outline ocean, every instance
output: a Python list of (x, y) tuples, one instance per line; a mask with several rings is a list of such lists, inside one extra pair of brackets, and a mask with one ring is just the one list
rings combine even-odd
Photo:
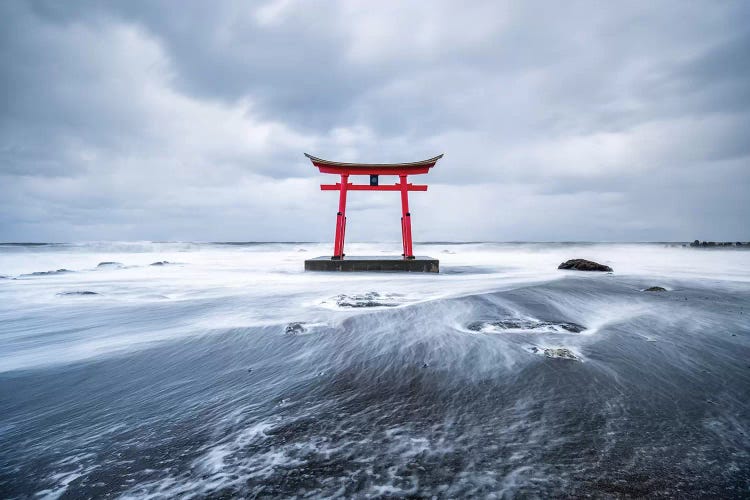
[[(667, 243), (416, 243), (415, 252), (441, 259), (441, 274), (304, 273), (303, 259), (331, 253), (330, 243), (256, 243), (92, 242), (76, 244), (1, 244), (0, 253), (0, 498), (465, 497), (750, 497), (750, 251), (732, 248), (693, 249)], [(557, 270), (559, 263), (572, 258), (587, 258), (613, 267), (613, 274)], [(350, 255), (398, 255), (400, 244), (347, 244)], [(643, 291), (653, 285), (665, 288), (662, 292)]]

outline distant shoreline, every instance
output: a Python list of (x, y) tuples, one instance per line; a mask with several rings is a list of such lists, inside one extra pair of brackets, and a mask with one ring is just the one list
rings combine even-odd
[[(483, 244), (532, 245), (552, 244), (557, 245), (637, 245), (641, 244), (662, 245), (670, 245), (695, 248), (715, 248), (750, 247), (750, 241), (702, 241), (696, 240), (692, 241), (495, 241), (489, 240), (487, 241), (415, 241), (414, 244), (425, 245), (460, 245)], [(97, 240), (95, 241), (48, 242), (0, 242), (0, 246), (33, 247), (78, 245), (115, 244), (180, 244), (243, 246), (278, 244), (327, 244), (331, 241), (193, 241), (175, 240), (171, 241), (129, 240)], [(357, 241), (353, 244), (387, 244), (397, 242), (393, 241)]]

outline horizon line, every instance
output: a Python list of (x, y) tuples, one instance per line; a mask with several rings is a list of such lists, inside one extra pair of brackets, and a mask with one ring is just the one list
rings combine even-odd
[[(330, 244), (330, 241), (297, 240), (218, 240), (214, 241), (208, 240), (80, 240), (78, 241), (10, 241), (0, 242), (0, 245), (29, 246), (84, 244), (103, 243), (142, 243), (175, 244), (183, 243), (200, 244)], [(691, 243), (695, 241), (744, 243), (748, 240), (738, 240), (437, 240), (415, 241), (414, 244), (484, 244), (488, 243), (503, 244), (546, 244), (553, 243), (622, 244), (659, 244), (678, 244)], [(349, 243), (358, 244), (384, 244), (399, 243), (398, 239), (391, 241), (354, 241)]]

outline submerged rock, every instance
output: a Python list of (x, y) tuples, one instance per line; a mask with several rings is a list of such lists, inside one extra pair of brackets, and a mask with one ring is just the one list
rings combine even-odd
[(382, 295), (377, 292), (368, 292), (361, 295), (338, 295), (335, 299), (336, 305), (340, 307), (360, 308), (371, 307), (394, 307), (400, 305), (394, 300), (392, 295)]
[(542, 321), (531, 319), (523, 319), (513, 318), (493, 321), (476, 321), (467, 325), (467, 329), (472, 331), (489, 333), (500, 331), (528, 331), (536, 333), (579, 333), (587, 329), (580, 325), (574, 323)]
[(100, 295), (96, 292), (90, 291), (85, 290), (83, 291), (72, 291), (62, 292), (58, 293), (58, 295), (63, 296), (75, 296)]
[(73, 271), (66, 269), (62, 268), (57, 270), (45, 271), (33, 272), (29, 274), (24, 274), (21, 276), (41, 276), (61, 274), (68, 273), (72, 273)]
[(558, 269), (586, 271), (590, 271), (613, 272), (612, 268), (608, 266), (584, 259), (572, 259), (558, 265)]
[(152, 266), (162, 266), (170, 264), (170, 262), (166, 261), (158, 261), (153, 263), (149, 264)]
[(581, 361), (581, 359), (573, 353), (570, 349), (562, 347), (558, 348), (541, 348), (534, 346), (529, 349), (532, 353), (543, 355), (548, 358), (570, 360), (577, 361)]
[(647, 288), (642, 291), (649, 292), (663, 292), (668, 291), (664, 288), (659, 286), (654, 286)]
[(124, 265), (120, 263), (112, 261), (103, 261), (105, 262), (100, 262), (97, 266), (97, 268), (108, 267), (121, 267)]
[(301, 322), (292, 322), (287, 325), (285, 329), (285, 334), (290, 335), (297, 335), (305, 333), (307, 330), (305, 326), (305, 323)]

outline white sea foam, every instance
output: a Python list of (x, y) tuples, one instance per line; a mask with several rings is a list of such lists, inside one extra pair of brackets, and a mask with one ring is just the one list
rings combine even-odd
[[(449, 497), (554, 496), (576, 477), (596, 477), (606, 484), (622, 480), (621, 470), (649, 479), (666, 463), (680, 482), (693, 481), (697, 470), (713, 494), (732, 481), (712, 483), (718, 469), (747, 470), (746, 356), (750, 327), (750, 252), (733, 249), (700, 250), (652, 244), (617, 245), (513, 244), (419, 245), (419, 253), (441, 258), (441, 274), (304, 273), (302, 259), (327, 253), (329, 246), (314, 244), (229, 245), (137, 242), (0, 248), (0, 294), (0, 368), (4, 400), (11, 401), (0, 427), (8, 464), (3, 481), (14, 493), (37, 490), (40, 496), (100, 496), (105, 489), (125, 498), (409, 495)], [(615, 274), (557, 271), (558, 263), (579, 256), (612, 265)], [(398, 246), (353, 244), (348, 253), (378, 255)], [(669, 486), (647, 484), (633, 494), (680, 494)], [(613, 492), (588, 483), (570, 495)], [(643, 292), (650, 286), (664, 286), (666, 293)], [(63, 295), (71, 291), (95, 291), (98, 295)], [(64, 268), (73, 272), (32, 275)], [(180, 264), (151, 266), (163, 260)]]

